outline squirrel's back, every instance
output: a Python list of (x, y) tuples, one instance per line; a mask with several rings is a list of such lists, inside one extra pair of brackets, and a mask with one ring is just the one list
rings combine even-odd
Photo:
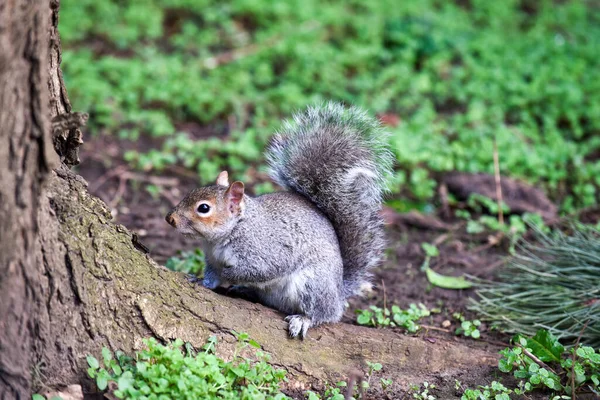
[(385, 246), (383, 222), (379, 214), (386, 180), (391, 173), (392, 155), (387, 147), (386, 136), (378, 121), (356, 107), (346, 108), (339, 104), (329, 103), (322, 107), (312, 107), (303, 113), (295, 115), (294, 119), (285, 123), (282, 130), (275, 135), (267, 154), (271, 169), (271, 176), (279, 185), (304, 196), (319, 208), (332, 223), (338, 238), (344, 266), (344, 293), (346, 297), (357, 293), (363, 284), (368, 282), (369, 270), (382, 259)]

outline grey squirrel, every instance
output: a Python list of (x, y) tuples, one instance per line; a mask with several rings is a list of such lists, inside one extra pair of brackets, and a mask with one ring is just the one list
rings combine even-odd
[(322, 106), (311, 107), (284, 123), (283, 127), (274, 137), (266, 153), (272, 179), (288, 191), (267, 194), (252, 198), (244, 194), (244, 183), (237, 181), (230, 184), (226, 170), (220, 173), (215, 184), (193, 190), (166, 216), (166, 221), (181, 233), (200, 238), (206, 257), (203, 285), (213, 290), (221, 285), (231, 285), (243, 291), (249, 291), (263, 303), (287, 314), (289, 336), (305, 338), (308, 328), (324, 323), (338, 322), (342, 316), (346, 298), (358, 293), (369, 280), (369, 270), (382, 259), (385, 243), (382, 219), (379, 215), (386, 181), (392, 170), (392, 155), (387, 146), (386, 134), (377, 120), (356, 107), (348, 108), (336, 103), (328, 103)]

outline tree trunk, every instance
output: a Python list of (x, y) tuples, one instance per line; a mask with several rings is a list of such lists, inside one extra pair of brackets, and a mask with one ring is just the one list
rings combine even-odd
[(342, 324), (328, 325), (311, 330), (306, 341), (288, 339), (282, 315), (265, 307), (242, 300), (228, 298), (190, 284), (182, 275), (161, 268), (147, 256), (127, 229), (112, 222), (110, 211), (104, 203), (88, 193), (85, 181), (71, 172), (67, 166), (78, 163), (77, 148), (81, 142), (78, 127), (86, 118), (71, 111), (60, 71), (60, 45), (56, 29), (58, 21), (58, 0), (0, 0), (0, 333), (0, 393), (3, 399), (28, 397), (33, 389), (79, 383), (87, 387), (85, 354), (99, 354), (102, 345), (128, 352), (140, 347), (142, 338), (153, 336), (164, 341), (180, 338), (199, 348), (211, 334), (220, 338), (219, 352), (225, 357), (231, 354), (235, 342), (231, 330), (248, 332), (271, 355), (273, 363), (287, 369), (299, 386), (316, 379), (335, 381), (364, 366), (365, 361), (379, 362), (385, 366), (381, 377), (393, 378), (396, 384), (418, 383), (436, 376), (447, 378), (449, 382), (464, 375), (484, 379), (496, 359), (494, 353), (439, 339), (432, 341), (402, 335), (390, 330), (377, 330)]
[(43, 351), (43, 345), (38, 340), (44, 333), (47, 323), (43, 288), (44, 258), (40, 232), (45, 228), (39, 224), (44, 212), (43, 187), (50, 171), (49, 158), (53, 151), (48, 145), (49, 124), (47, 74), (49, 11), (48, 3), (32, 1), (0, 2), (0, 317), (0, 393), (9, 398), (29, 393), (32, 367)]

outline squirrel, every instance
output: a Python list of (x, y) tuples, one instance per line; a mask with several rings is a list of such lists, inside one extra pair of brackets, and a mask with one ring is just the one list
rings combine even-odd
[(385, 246), (383, 221), (379, 214), (387, 180), (392, 172), (392, 153), (388, 150), (387, 135), (378, 121), (356, 107), (347, 108), (340, 104), (331, 102), (320, 106), (313, 106), (284, 123), (282, 129), (275, 134), (266, 152), (271, 179), (287, 190), (254, 197), (244, 194), (244, 184), (239, 181), (229, 183), (228, 172), (219, 173), (215, 184), (192, 190), (166, 217), (166, 221), (181, 233), (199, 238), (206, 256), (203, 286), (214, 290), (221, 285), (232, 285), (233, 290), (240, 290), (255, 297), (262, 303), (286, 313), (289, 336), (303, 339), (310, 327), (340, 321), (348, 297), (357, 294), (369, 284), (370, 270), (382, 260)]

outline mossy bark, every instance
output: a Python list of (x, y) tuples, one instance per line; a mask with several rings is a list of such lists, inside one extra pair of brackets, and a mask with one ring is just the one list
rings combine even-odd
[(56, 387), (79, 382), (87, 387), (85, 354), (98, 354), (103, 346), (128, 352), (140, 347), (142, 338), (153, 336), (164, 341), (180, 338), (199, 348), (212, 334), (220, 338), (219, 352), (225, 357), (231, 356), (235, 343), (232, 331), (247, 332), (272, 356), (272, 362), (288, 370), (295, 384), (302, 386), (316, 379), (334, 381), (364, 367), (366, 361), (379, 362), (385, 365), (380, 377), (392, 378), (398, 384), (414, 383), (441, 377), (451, 382), (465, 376), (482, 381), (496, 361), (495, 353), (444, 340), (427, 341), (422, 338), (405, 336), (390, 330), (377, 330), (342, 324), (329, 325), (310, 330), (308, 340), (289, 340), (282, 314), (256, 304), (219, 295), (189, 283), (181, 274), (173, 273), (158, 265), (136, 247), (134, 237), (125, 227), (115, 224), (106, 205), (87, 192), (86, 182), (67, 167), (78, 162), (77, 147), (80, 143), (80, 134), (67, 97), (60, 71), (60, 45), (56, 29), (58, 21), (58, 1), (18, 0), (0, 4), (0, 329), (0, 393), (3, 398), (24, 398), (41, 385)]

